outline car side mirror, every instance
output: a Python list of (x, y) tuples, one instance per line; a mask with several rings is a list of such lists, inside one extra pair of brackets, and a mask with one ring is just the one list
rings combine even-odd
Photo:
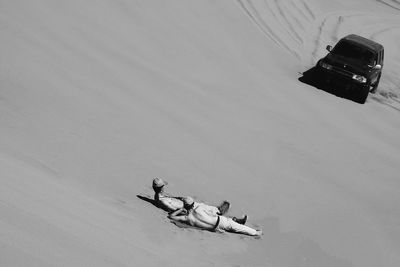
[(326, 48), (327, 51), (331, 52), (332, 50), (332, 46), (331, 45), (327, 45)]
[(378, 65), (375, 65), (374, 69), (378, 70), (382, 69), (382, 66), (380, 64), (376, 64)]

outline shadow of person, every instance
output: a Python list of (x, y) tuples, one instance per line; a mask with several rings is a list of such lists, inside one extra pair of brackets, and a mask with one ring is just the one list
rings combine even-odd
[(149, 203), (158, 208), (160, 208), (157, 204), (157, 202), (153, 199), (146, 197), (147, 196), (136, 195), (138, 198)]
[(168, 209), (163, 207), (159, 205), (158, 205), (157, 201), (156, 201), (153, 199), (145, 196), (137, 195), (136, 195), (138, 198), (151, 204), (157, 208), (158, 208), (167, 212), (169, 212), (169, 210)]

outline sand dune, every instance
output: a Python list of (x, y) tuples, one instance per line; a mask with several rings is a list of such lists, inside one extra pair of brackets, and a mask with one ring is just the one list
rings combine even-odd
[[(336, 266), (400, 266), (399, 200), (400, 145), (399, 102), (400, 34), (399, 1), (389, 0), (316, 1), (244, 1), (93, 1), (14, 0), (0, 2), (0, 211), (0, 266)], [(309, 70), (326, 52), (325, 47), (350, 33), (355, 33), (382, 43), (385, 48), (385, 62), (382, 79), (377, 93), (370, 96), (364, 106), (299, 82), (300, 73)], [(265, 233), (261, 239), (180, 228), (169, 222), (165, 213), (137, 196), (152, 197), (151, 180), (158, 176), (169, 181), (168, 190), (177, 195), (190, 195), (214, 205), (227, 198), (232, 204), (230, 215), (249, 214), (249, 225), (262, 228)]]

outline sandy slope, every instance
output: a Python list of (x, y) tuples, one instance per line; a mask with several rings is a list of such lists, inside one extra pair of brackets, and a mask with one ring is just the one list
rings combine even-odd
[[(398, 266), (400, 262), (399, 195), (400, 147), (398, 113), (400, 55), (397, 50), (400, 37), (399, 2), (393, 0), (311, 1), (93, 1), (0, 1), (0, 225), (0, 266), (119, 266)], [(380, 42), (385, 46), (385, 66), (379, 92), (362, 105), (332, 95), (298, 81), (299, 73), (309, 69), (325, 52), (323, 48), (349, 33), (357, 33)], [(211, 204), (227, 198), (232, 204), (231, 214), (250, 214), (249, 224), (263, 229), (265, 234), (261, 240), (235, 235), (219, 234), (179, 228), (169, 222), (164, 213), (135, 195), (151, 196), (150, 181), (157, 175), (170, 181), (169, 190), (175, 194), (192, 195)]]

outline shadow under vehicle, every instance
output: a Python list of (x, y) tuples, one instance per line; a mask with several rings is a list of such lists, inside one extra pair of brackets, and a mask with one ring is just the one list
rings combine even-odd
[[(373, 41), (354, 34), (351, 34), (339, 40), (333, 49), (331, 45), (326, 46), (328, 54), (317, 62), (316, 66), (307, 73), (299, 80), (338, 95), (348, 97), (357, 102), (363, 104), (367, 99), (369, 92), (374, 93), (377, 89), (381, 76), (384, 58), (384, 49), (382, 45)], [(314, 81), (309, 80), (314, 79)]]

